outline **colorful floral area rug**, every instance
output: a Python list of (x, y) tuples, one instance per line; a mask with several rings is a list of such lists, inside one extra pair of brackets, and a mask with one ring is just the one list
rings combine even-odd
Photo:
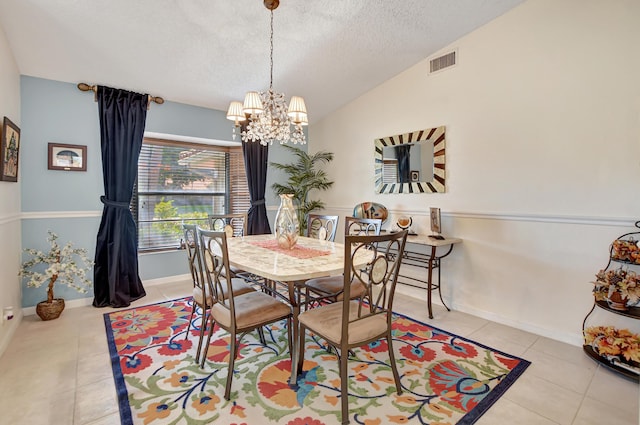
[[(186, 333), (191, 311), (191, 301), (187, 298), (105, 314), (105, 324), (119, 400), (122, 424), (207, 424), (244, 425), (282, 424), (291, 425), (325, 425), (341, 423), (340, 404), (340, 384), (337, 356), (326, 351), (321, 340), (307, 334), (304, 370), (295, 391), (288, 384), (291, 365), (284, 321), (265, 330), (266, 346), (261, 345), (255, 332), (243, 337), (232, 383), (231, 401), (226, 401), (223, 396), (227, 371), (229, 335), (216, 327), (203, 370), (195, 363), (200, 317), (195, 317), (188, 337)], [(498, 399), (529, 365), (528, 361), (497, 351), (483, 345), (397, 314), (393, 324), (394, 349), (403, 389), (402, 395), (396, 395), (385, 339), (356, 349), (349, 362), (349, 412), (351, 424), (472, 424)]]

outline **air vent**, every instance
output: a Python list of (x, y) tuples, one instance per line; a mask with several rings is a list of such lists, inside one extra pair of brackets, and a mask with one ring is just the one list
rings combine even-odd
[(452, 66), (456, 65), (456, 50), (431, 60), (430, 63), (430, 74)]

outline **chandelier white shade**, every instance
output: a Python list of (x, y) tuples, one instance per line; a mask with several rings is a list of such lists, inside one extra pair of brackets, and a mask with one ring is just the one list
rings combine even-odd
[(288, 111), (288, 115), (291, 119), (294, 124), (300, 124), (307, 119), (307, 112), (305, 103), (303, 98), (298, 96), (292, 96), (290, 102)]
[(273, 11), (280, 5), (278, 0), (264, 0), (265, 7), (270, 10), (271, 17), (270, 36), (270, 83), (268, 91), (264, 92), (251, 91), (247, 92), (243, 103), (232, 101), (227, 112), (227, 119), (234, 121), (233, 139), (241, 122), (248, 121), (241, 132), (242, 142), (258, 142), (264, 145), (273, 144), (274, 140), (284, 145), (290, 141), (295, 144), (305, 144), (306, 140), (302, 127), (308, 124), (308, 117), (304, 99), (299, 96), (292, 96), (288, 108), (283, 93), (278, 93), (273, 90)]
[(237, 128), (240, 128), (240, 123), (246, 121), (246, 117), (243, 108), (243, 103), (236, 101), (232, 101), (229, 106), (227, 113), (226, 118), (234, 122), (234, 126), (232, 136), (235, 141)]
[(243, 104), (237, 101), (232, 101), (230, 104), (226, 117), (226, 118), (230, 120), (235, 121), (236, 125), (240, 122), (245, 121), (246, 117), (243, 111)]
[(255, 91), (249, 91), (245, 96), (243, 104), (243, 112), (246, 114), (261, 114), (264, 110), (263, 104), (260, 98), (260, 94)]

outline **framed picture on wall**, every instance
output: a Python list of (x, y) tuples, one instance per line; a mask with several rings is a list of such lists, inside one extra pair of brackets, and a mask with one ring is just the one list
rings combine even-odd
[(2, 129), (2, 134), (0, 142), (0, 152), (1, 156), (0, 165), (0, 181), (17, 182), (18, 176), (19, 155), (20, 141), (20, 130), (9, 118), (5, 117), (4, 118)]
[(419, 182), (420, 180), (420, 171), (416, 170), (411, 170), (410, 175), (411, 182)]
[(83, 145), (77, 145), (53, 143), (48, 143), (48, 169), (51, 170), (74, 171), (86, 171), (87, 153), (87, 146)]

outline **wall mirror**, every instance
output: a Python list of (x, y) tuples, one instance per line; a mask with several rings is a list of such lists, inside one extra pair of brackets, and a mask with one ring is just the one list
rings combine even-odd
[(445, 192), (445, 126), (432, 128), (376, 139), (374, 156), (375, 162), (375, 185), (376, 193), (440, 193)]

